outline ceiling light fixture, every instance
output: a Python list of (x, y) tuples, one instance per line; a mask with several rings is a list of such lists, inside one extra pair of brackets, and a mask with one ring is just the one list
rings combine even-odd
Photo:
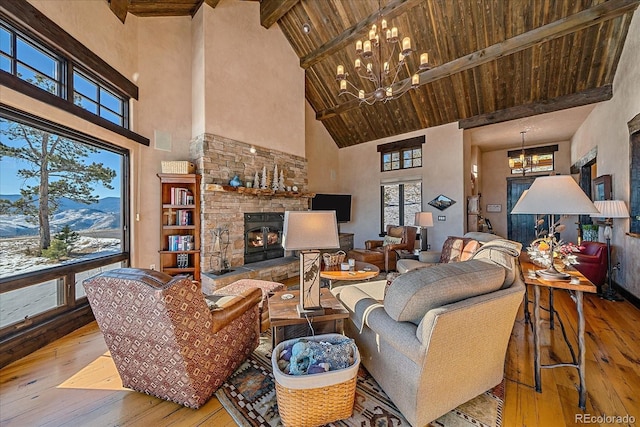
[(302, 25), (302, 29), (305, 34), (306, 34), (310, 33), (311, 29), (311, 27), (309, 23), (305, 23)]
[(522, 139), (521, 153), (520, 154), (519, 159), (509, 157), (509, 167), (512, 169), (521, 170), (523, 177), (527, 172), (527, 168), (529, 168), (529, 172), (533, 172), (533, 168), (538, 164), (539, 160), (538, 155), (526, 155), (525, 148), (524, 149), (526, 131), (521, 131)]
[(365, 90), (348, 80), (349, 73), (345, 72), (345, 65), (337, 65), (336, 78), (339, 84), (339, 95), (346, 95), (359, 99), (361, 103), (371, 105), (380, 101), (385, 102), (398, 98), (411, 89), (419, 86), (420, 80), (418, 72), (425, 71), (431, 68), (428, 53), (421, 53), (419, 70), (412, 74), (411, 83), (395, 89), (392, 87), (397, 83), (400, 71), (406, 64), (407, 57), (413, 53), (411, 37), (400, 38), (397, 27), (389, 28), (386, 20), (382, 18), (379, 25), (373, 24), (368, 33), (368, 37), (365, 41), (357, 40), (356, 45), (356, 52), (360, 57), (354, 61), (354, 68), (360, 79), (367, 80), (373, 83), (374, 89), (370, 91)]

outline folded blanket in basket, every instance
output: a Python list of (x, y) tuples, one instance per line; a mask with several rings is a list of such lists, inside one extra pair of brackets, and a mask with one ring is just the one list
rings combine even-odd
[(284, 347), (280, 355), (278, 355), (278, 366), (284, 374), (299, 375), (319, 373), (334, 370), (344, 369), (350, 366), (354, 363), (354, 349), (355, 343), (353, 339), (346, 338), (333, 341), (313, 341), (302, 339)]

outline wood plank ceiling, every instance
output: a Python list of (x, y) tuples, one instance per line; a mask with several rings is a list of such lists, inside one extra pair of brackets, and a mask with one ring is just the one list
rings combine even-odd
[[(306, 98), (338, 146), (342, 148), (368, 141), (453, 122), (460, 122), (460, 127), (467, 128), (509, 120), (610, 99), (613, 93), (612, 84), (632, 16), (640, 0), (300, 0), (261, 0), (261, 25), (268, 27), (276, 22), (298, 56), (306, 74)], [(354, 66), (356, 41), (365, 39), (371, 24), (379, 22), (381, 13), (390, 24), (397, 27), (401, 37), (410, 36), (416, 52), (408, 57), (407, 66), (400, 74), (400, 79), (410, 79), (409, 70), (417, 70), (420, 52), (428, 52), (433, 68), (420, 74), (420, 86), (396, 100), (369, 106), (339, 95), (335, 76), (337, 64), (343, 64), (349, 76), (357, 76)], [(124, 21), (127, 12), (141, 16), (194, 14), (203, 2), (214, 8), (220, 0), (110, 0), (111, 9)], [(309, 33), (303, 30), (304, 23), (310, 27)]]

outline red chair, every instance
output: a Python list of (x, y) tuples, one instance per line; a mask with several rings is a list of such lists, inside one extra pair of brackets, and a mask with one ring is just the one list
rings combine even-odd
[(606, 279), (608, 266), (608, 257), (606, 244), (598, 242), (588, 241), (584, 241), (580, 244), (585, 248), (576, 254), (578, 262), (574, 267), (593, 283), (597, 286), (600, 292), (600, 287), (604, 284)]

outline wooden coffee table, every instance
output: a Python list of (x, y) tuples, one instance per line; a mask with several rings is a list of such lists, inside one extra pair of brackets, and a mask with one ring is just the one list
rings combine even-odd
[(348, 281), (361, 281), (370, 279), (378, 276), (380, 271), (378, 267), (372, 264), (360, 261), (355, 261), (355, 269), (346, 271), (345, 270), (341, 270), (340, 265), (328, 267), (324, 266), (320, 274), (320, 277), (328, 280), (330, 290), (332, 287), (332, 282), (341, 280)]
[[(273, 348), (282, 341), (298, 337), (332, 333), (343, 333), (344, 325), (343, 321), (349, 317), (349, 313), (327, 288), (322, 288), (320, 301), (325, 313), (321, 315), (309, 316), (308, 318), (300, 317), (296, 308), (299, 303), (299, 291), (283, 291), (277, 292), (269, 298), (268, 308), (272, 332), (272, 342)], [(294, 297), (286, 300), (281, 297), (290, 293)]]

